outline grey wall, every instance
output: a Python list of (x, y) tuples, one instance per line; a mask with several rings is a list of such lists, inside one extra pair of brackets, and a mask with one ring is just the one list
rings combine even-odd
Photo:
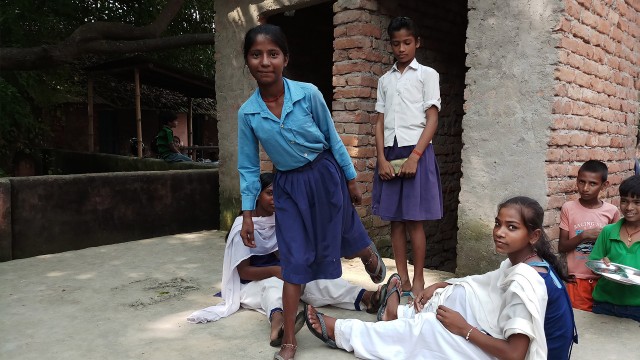
[(3, 179), (0, 183), (0, 259), (4, 261), (14, 259), (117, 243), (165, 235), (219, 228), (218, 197), (218, 171), (214, 169), (204, 170), (163, 171), (27, 177)]
[(457, 270), (459, 274), (477, 273), (493, 269), (505, 257), (494, 254), (491, 231), (498, 204), (510, 196), (527, 195), (537, 199), (545, 209), (547, 191), (545, 169), (545, 163), (554, 87), (554, 68), (558, 59), (552, 30), (559, 22), (562, 6), (560, 0), (498, 1), (469, 0), (469, 20), (467, 34), (467, 66), (465, 100), (465, 114), (462, 124), (463, 131), (462, 172), (458, 225)]

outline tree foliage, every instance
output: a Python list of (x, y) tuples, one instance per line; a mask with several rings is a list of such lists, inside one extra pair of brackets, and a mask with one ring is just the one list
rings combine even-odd
[(13, 0), (0, 1), (0, 122), (0, 167), (6, 167), (12, 153), (39, 146), (46, 138), (46, 128), (40, 120), (42, 109), (73, 99), (82, 99), (86, 97), (86, 83), (82, 68), (93, 63), (144, 52), (146, 56), (211, 78), (214, 73), (214, 0)]

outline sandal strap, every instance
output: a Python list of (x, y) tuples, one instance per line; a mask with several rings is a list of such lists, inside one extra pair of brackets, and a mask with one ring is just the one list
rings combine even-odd
[(320, 312), (316, 312), (317, 318), (321, 326), (323, 341), (329, 346), (333, 348), (337, 348), (335, 341), (329, 338), (328, 333), (324, 319), (324, 314)]
[(290, 348), (294, 350), (297, 350), (297, 345), (291, 344), (281, 344), (281, 348)]

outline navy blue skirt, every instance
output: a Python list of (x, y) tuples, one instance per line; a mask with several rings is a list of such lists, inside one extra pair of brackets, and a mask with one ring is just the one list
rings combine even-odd
[(352, 203), (344, 174), (331, 152), (327, 150), (317, 156), (311, 163), (290, 171), (277, 171), (273, 186), (274, 194), (276, 233), (280, 256), (283, 280), (296, 284), (304, 284), (314, 280), (339, 278), (342, 274), (341, 257), (349, 257), (369, 246), (371, 241)]
[[(397, 177), (386, 181), (379, 178), (377, 166), (374, 173), (372, 197), (372, 213), (387, 221), (413, 221), (438, 220), (443, 217), (443, 202), (439, 170), (432, 144), (429, 144), (418, 161), (416, 175), (412, 178)], [(399, 159), (409, 157), (415, 145), (399, 147), (395, 138), (393, 146), (384, 148), (384, 153), (387, 160)]]

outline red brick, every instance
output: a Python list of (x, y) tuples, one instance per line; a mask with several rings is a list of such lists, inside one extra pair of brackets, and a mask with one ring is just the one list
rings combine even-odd
[(590, 40), (592, 32), (594, 32), (588, 26), (578, 23), (574, 24), (571, 29), (574, 36), (588, 42)]
[(348, 52), (348, 58), (352, 60), (365, 60), (373, 62), (378, 63), (382, 62), (386, 55), (376, 51), (372, 51), (371, 49), (350, 49)]
[(378, 78), (370, 75), (359, 75), (357, 76), (350, 76), (345, 78), (348, 85), (353, 86), (364, 86), (374, 88), (378, 87), (377, 86)]
[(372, 65), (368, 63), (359, 61), (357, 62), (352, 61), (346, 62), (334, 63), (333, 68), (333, 74), (336, 75), (351, 73), (358, 72), (367, 72), (371, 71)]
[(575, 0), (565, 0), (565, 10), (568, 15), (577, 20), (579, 20), (581, 16), (583, 9)]
[(555, 31), (561, 32), (570, 33), (571, 27), (573, 22), (569, 19), (565, 17), (562, 17), (559, 23), (554, 30)]
[(355, 24), (349, 24), (345, 26), (347, 36), (368, 36), (373, 37), (380, 40), (382, 33), (382, 29), (378, 26), (374, 25), (370, 23), (357, 23)]
[(371, 48), (372, 41), (370, 37), (356, 36), (348, 37), (338, 38), (334, 40), (334, 49), (341, 49), (360, 48), (364, 48), (366, 49)]
[(336, 25), (358, 21), (358, 22), (362, 22), (369, 23), (372, 18), (368, 12), (360, 10), (344, 10), (346, 11), (341, 11), (335, 14), (333, 18), (333, 24)]
[(554, 71), (554, 75), (555, 79), (571, 83), (574, 81), (576, 75), (576, 71), (573, 69), (566, 67), (557, 67)]
[[(369, 158), (375, 156), (375, 147), (368, 146), (364, 147), (354, 147), (346, 146), (347, 150), (349, 154), (352, 158)], [(372, 180), (372, 175), (371, 178)]]
[(334, 90), (334, 96), (333, 94), (334, 99), (349, 98), (368, 98), (375, 97), (375, 92), (373, 92), (371, 88), (365, 87), (351, 87), (349, 88), (338, 88)]
[(589, 12), (584, 11), (582, 14), (580, 21), (585, 24), (595, 29), (598, 25), (598, 20), (601, 18)]
[(594, 12), (596, 14), (601, 17), (605, 17), (607, 13), (607, 8), (605, 4), (604, 4), (599, 0), (593, 0), (592, 3), (591, 8)]
[(547, 150), (547, 153), (546, 157), (547, 161), (552, 162), (560, 162), (562, 158), (563, 153), (564, 149), (559, 149), (553, 148)]
[(357, 9), (361, 9), (374, 11), (378, 10), (378, 6), (377, 1), (373, 0), (339, 0), (333, 4), (333, 9), (336, 13), (342, 10)]
[(579, 47), (581, 43), (580, 41), (564, 36), (560, 38), (560, 39), (558, 47), (570, 50), (572, 52), (578, 52)]
[(370, 138), (372, 137), (365, 135), (360, 135), (342, 134), (340, 136), (345, 146), (358, 146), (369, 145), (370, 143)]

